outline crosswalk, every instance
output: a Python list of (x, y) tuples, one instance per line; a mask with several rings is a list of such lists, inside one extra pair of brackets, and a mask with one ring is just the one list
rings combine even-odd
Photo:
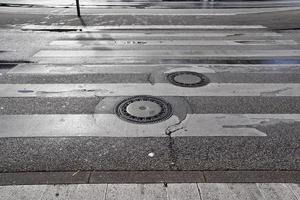
[[(299, 42), (260, 25), (249, 25), (238, 26), (216, 25), (201, 26), (197, 25), (185, 26), (162, 25), (158, 26), (92, 26), (86, 27), (29, 25), (22, 28), (27, 31), (64, 30), (81, 30), (64, 34), (60, 38), (50, 42), (48, 46), (33, 55), (34, 64), (21, 64), (9, 71), (7, 83), (0, 85), (0, 97), (5, 103), (1, 105), (0, 125), (1, 123), (0, 137), (40, 137), (89, 136), (112, 137), (168, 137), (170, 132), (175, 137), (215, 137), (223, 136), (240, 137), (244, 136), (261, 137), (268, 137), (268, 127), (284, 124), (294, 126), (300, 122), (299, 106), (300, 94), (299, 64), (276, 63), (272, 64), (251, 63), (251, 60), (274, 60), (278, 59), (296, 61), (300, 57)], [(135, 95), (147, 95), (159, 97), (170, 103), (173, 108), (173, 116), (166, 120), (155, 124), (135, 124), (124, 121), (115, 115), (115, 106), (122, 100)], [(209, 78), (210, 83), (204, 86), (188, 88), (174, 85), (167, 80), (167, 74), (179, 71), (187, 71), (201, 73)], [(17, 111), (12, 109), (5, 99), (17, 99), (20, 104), (27, 99), (44, 99), (43, 105), (49, 109), (34, 109), (34, 103)], [(96, 101), (88, 111), (76, 112), (74, 107), (79, 106), (77, 99), (83, 101), (80, 106), (88, 106), (83, 102), (92, 97)], [(249, 61), (249, 64), (227, 64), (232, 59)], [(65, 100), (67, 104), (56, 103), (57, 99)], [(205, 61), (219, 61), (215, 65)], [(196, 63), (195, 59), (202, 60), (202, 63)], [(70, 107), (70, 102), (75, 101)]]

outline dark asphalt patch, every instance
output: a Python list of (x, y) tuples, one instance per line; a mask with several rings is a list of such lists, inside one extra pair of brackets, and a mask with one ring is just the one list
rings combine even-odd
[(0, 3), (0, 7), (15, 7), (30, 8), (42, 8), (47, 7), (49, 6), (45, 6), (41, 4), (23, 4), (7, 3)]
[(96, 105), (101, 101), (101, 97), (93, 97), (81, 98), (82, 97), (75, 98), (38, 98), (32, 97), (34, 98), (0, 98), (0, 104), (3, 109), (0, 109), (0, 115), (4, 115), (4, 114), (8, 115), (29, 114), (94, 114)]
[(300, 27), (299, 18), (299, 11), (295, 10), (290, 11), (286, 11), (248, 14), (232, 16), (222, 16), (221, 21), (219, 16), (205, 16), (207, 17), (200, 16), (145, 16), (101, 16), (103, 15), (96, 16), (87, 15), (82, 17), (82, 20), (78, 19), (75, 11), (73, 16), (38, 15), (32, 14), (8, 14), (10, 13), (1, 14), (0, 21), (0, 27), (2, 27), (10, 25), (21, 26), (25, 24), (48, 25), (65, 23), (63, 25), (81, 26), (83, 21), (86, 26), (95, 25), (93, 26), (104, 25), (153, 25), (162, 25), (166, 24), (183, 25), (221, 25), (238, 25), (242, 24), (247, 25), (256, 25), (258, 21), (262, 25), (272, 29), (283, 29), (298, 28)]
[(9, 74), (5, 76), (0, 77), (0, 83), (9, 84), (28, 84), (26, 83), (35, 84), (41, 84), (60, 83), (64, 84), (75, 83), (128, 83), (148, 83), (148, 73), (140, 74), (105, 74), (107, 73), (99, 74), (84, 74), (80, 73), (80, 74), (59, 75), (53, 74), (54, 75), (44, 74), (45, 75), (37, 74)]
[[(63, 74), (59, 75), (55, 74), (10, 74), (4, 75), (0, 77), (0, 83), (7, 84), (47, 84), (60, 83), (64, 84), (77, 83), (142, 83), (149, 83), (149, 74), (152, 80), (151, 84), (160, 83), (170, 83), (166, 80), (164, 72), (159, 73), (151, 73), (146, 72), (137, 74), (135, 73), (122, 74), (112, 73), (108, 74), (104, 73), (84, 74)], [(210, 83), (300, 83), (300, 72), (296, 71), (292, 73), (236, 73), (228, 72), (206, 73), (202, 74), (208, 77)], [(16, 64), (0, 64), (0, 70), (1, 66), (13, 68)], [(208, 83), (206, 80), (204, 84)]]
[(40, 29), (36, 29), (32, 30), (28, 29), (29, 30), (25, 29), (21, 29), (24, 31), (37, 31), (41, 32), (39, 31), (55, 32), (76, 32), (80, 31), (79, 32), (83, 30), (80, 28), (66, 28), (50, 29), (46, 29), (42, 28)]
[(161, 63), (166, 64), (300, 64), (300, 59), (282, 59), (278, 58), (268, 59), (238, 59), (240, 58), (229, 59), (223, 60), (225, 59), (194, 59), (190, 58), (192, 59), (161, 59)]
[[(299, 145), (300, 139), (297, 134), (300, 127), (299, 122), (290, 132), (286, 132), (286, 128), (275, 127), (269, 127), (270, 136), (264, 137), (177, 137), (173, 138), (172, 153), (169, 148), (170, 142), (168, 137), (162, 138), (119, 138), (97, 137), (75, 137), (45, 138), (0, 138), (0, 158), (0, 172), (30, 172), (41, 171), (45, 172), (58, 171), (83, 171), (124, 170), (128, 171), (153, 170), (195, 170), (199, 171), (214, 170), (223, 171), (232, 170), (237, 171), (241, 170), (248, 171), (271, 170), (269, 171), (288, 170), (300, 170)], [(155, 153), (153, 157), (148, 156), (151, 152)]]
[(0, 63), (0, 69), (11, 69), (16, 66), (17, 66), (17, 64), (7, 63)]
[(22, 60), (0, 60), (0, 63), (3, 64), (14, 64), (29, 63), (34, 63), (32, 61)]
[[(20, 25), (26, 24), (47, 25), (64, 23), (64, 25), (81, 26), (83, 21), (86, 26), (95, 25), (93, 26), (104, 25), (162, 25), (166, 24), (183, 25), (242, 25), (256, 25), (259, 20), (259, 24), (272, 29), (281, 29), (298, 28), (300, 27), (299, 20), (299, 11), (295, 10), (290, 10), (288, 11), (284, 11), (260, 13), (238, 15), (232, 16), (222, 16), (221, 20), (219, 16), (161, 16), (127, 16), (129, 15), (121, 16), (102, 16), (88, 15), (82, 16), (81, 20), (77, 18), (75, 11), (73, 16), (40, 15), (20, 14), (10, 14), (6, 13), (0, 16), (0, 26), (9, 24)], [(192, 8), (196, 8), (194, 4)], [(46, 21), (46, 24), (42, 23)]]
[[(194, 97), (160, 97), (171, 103), (172, 107), (177, 109), (178, 108), (190, 107), (191, 109), (186, 110), (187, 113), (202, 114), (216, 113), (233, 114), (300, 114), (300, 97), (240, 97), (202, 97), (196, 96)], [(104, 97), (59, 97), (61, 98), (53, 97), (37, 97), (15, 98), (0, 98), (0, 104), (3, 109), (0, 109), (0, 114), (3, 115), (39, 114), (94, 114), (92, 113), (101, 114), (114, 114), (114, 108), (124, 97)], [(106, 108), (104, 109), (98, 105), (102, 105)]]

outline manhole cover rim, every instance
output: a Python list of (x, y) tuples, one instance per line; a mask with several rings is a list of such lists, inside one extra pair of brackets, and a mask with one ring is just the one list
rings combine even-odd
[[(172, 84), (177, 86), (186, 87), (199, 87), (207, 85), (211, 82), (210, 81), (208, 77), (201, 73), (190, 71), (179, 71), (175, 72), (169, 73), (166, 75), (166, 79)], [(193, 75), (199, 78), (201, 80), (197, 83), (193, 83), (191, 84), (187, 83), (179, 82), (175, 80), (176, 76), (180, 76), (178, 75)]]
[[(121, 119), (128, 122), (138, 124), (152, 124), (161, 122), (166, 120), (170, 118), (173, 114), (173, 109), (172, 105), (163, 99), (162, 98), (156, 97), (149, 95), (137, 95), (139, 96), (134, 96), (124, 99), (116, 105), (114, 110), (116, 115)], [(127, 106), (134, 102), (135, 102), (142, 99), (142, 101), (148, 101), (153, 102), (159, 105), (161, 109), (161, 111), (157, 114), (153, 116), (147, 117), (139, 117), (132, 115), (126, 111)]]

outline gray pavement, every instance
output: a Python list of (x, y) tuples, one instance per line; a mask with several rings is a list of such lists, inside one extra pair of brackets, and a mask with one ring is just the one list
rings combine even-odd
[[(134, 7), (135, 2), (120, 2), (135, 9), (136, 15), (125, 13), (117, 16), (117, 8), (111, 5), (119, 2), (108, 2), (104, 5), (97, 5), (91, 1), (87, 1), (83, 11), (92, 13), (79, 19), (72, 14), (73, 4), (65, 8), (53, 0), (51, 7), (47, 2), (41, 7), (34, 1), (18, 2), (22, 7), (11, 0), (7, 0), (10, 5), (1, 3), (0, 16), (1, 35), (0, 46), (0, 153), (0, 171), (4, 175), (31, 172), (63, 172), (144, 171), (193, 171), (222, 172), (214, 177), (224, 177), (224, 171), (250, 172), (261, 171), (266, 173), (277, 172), (293, 172), (286, 182), (299, 182), (300, 158), (300, 106), (300, 45), (299, 28), (299, 1), (226, 2), (213, 2), (218, 7), (203, 8), (204, 1), (198, 2), (194, 11), (184, 7), (182, 15), (176, 14), (175, 7), (183, 2), (151, 2), (148, 11), (141, 16), (142, 9)], [(164, 121), (146, 125), (127, 122), (116, 116), (116, 106), (125, 99), (137, 95), (151, 95), (167, 101), (173, 109), (173, 115)], [(206, 86), (189, 88), (173, 85), (167, 77), (171, 72), (187, 71), (204, 74), (209, 80)], [(156, 14), (165, 9), (166, 4), (172, 9), (162, 15)], [(96, 14), (106, 7), (111, 13)], [(152, 4), (158, 6), (155, 11)], [(260, 6), (260, 10), (253, 9)]]
[(0, 195), (1, 199), (6, 200), (14, 199), (35, 200), (66, 199), (71, 199), (75, 200), (79, 199), (104, 200), (142, 200), (140, 199), (149, 200), (213, 200), (244, 200), (248, 199), (263, 200), (300, 200), (300, 187), (296, 184), (261, 183), (253, 184), (222, 184), (192, 183), (189, 184), (106, 184), (95, 184), (85, 185), (81, 184), (77, 185), (43, 185), (21, 186), (0, 186), (1, 195)]

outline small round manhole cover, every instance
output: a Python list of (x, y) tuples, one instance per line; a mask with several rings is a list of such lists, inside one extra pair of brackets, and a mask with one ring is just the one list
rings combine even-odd
[(196, 72), (184, 71), (180, 71), (178, 72), (174, 72), (167, 75), (167, 78), (169, 82), (175, 85), (183, 87), (198, 87), (206, 85), (209, 83), (209, 79), (205, 76), (202, 74)]
[(118, 104), (115, 111), (116, 113), (120, 118), (129, 122), (145, 124), (150, 123), (155, 123), (160, 122), (167, 119), (171, 117), (173, 113), (171, 105), (163, 100), (159, 98), (151, 96), (135, 96), (124, 100)]

